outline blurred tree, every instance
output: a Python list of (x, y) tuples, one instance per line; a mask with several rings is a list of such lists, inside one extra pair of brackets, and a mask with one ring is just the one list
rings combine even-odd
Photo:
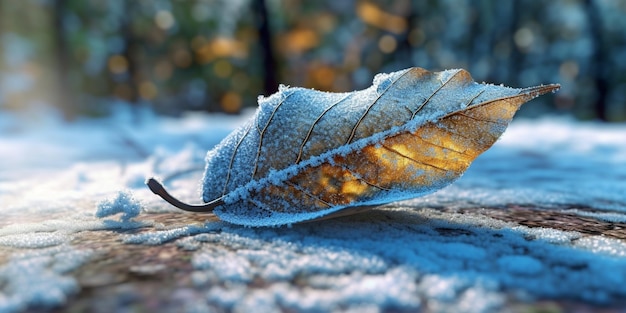
[(4, 40), (5, 28), (5, 19), (3, 18), (4, 6), (5, 5), (3, 1), (0, 1), (0, 109), (3, 109), (6, 105), (6, 99), (3, 76), (6, 72), (5, 63)]
[(590, 27), (591, 37), (593, 49), (592, 56), (593, 63), (591, 66), (591, 74), (595, 87), (596, 92), (595, 113), (598, 118), (603, 121), (609, 120), (607, 108), (608, 80), (606, 76), (607, 72), (605, 59), (606, 61), (609, 57), (609, 56), (606, 50), (605, 37), (602, 30), (603, 26), (601, 17), (597, 7), (592, 0), (585, 0), (585, 5)]
[(126, 87), (127, 91), (125, 96), (129, 103), (134, 106), (138, 105), (139, 99), (139, 89), (137, 80), (139, 79), (138, 66), (138, 60), (137, 55), (139, 51), (141, 42), (139, 38), (135, 35), (133, 20), (136, 15), (135, 1), (124, 1), (124, 14), (120, 17), (121, 23), (120, 29), (122, 37), (123, 46), (121, 54), (118, 56), (117, 61), (109, 61), (112, 62), (121, 62), (124, 69), (124, 76), (123, 83)]
[(253, 0), (252, 10), (255, 12), (256, 22), (259, 34), (259, 43), (262, 53), (260, 58), (263, 65), (263, 75), (264, 77), (263, 92), (267, 97), (278, 90), (278, 84), (276, 76), (277, 68), (273, 48), (272, 36), (268, 20), (269, 18), (265, 0)]
[(442, 1), (392, 0), (209, 0), (175, 1), (25, 0), (8, 2), (0, 0), (1, 68), (4, 83), (0, 84), (0, 108), (24, 108), (51, 101), (70, 119), (77, 115), (102, 115), (116, 103), (151, 106), (159, 112), (176, 115), (187, 110), (199, 110), (236, 113), (246, 106), (255, 106), (257, 95), (274, 93), (279, 83), (331, 91), (349, 91), (369, 86), (374, 74), (414, 66), (436, 69), (466, 67), (477, 80), (523, 86), (546, 82), (561, 82), (564, 88), (556, 96), (523, 108), (531, 116), (546, 112), (570, 112), (584, 119), (626, 120), (626, 64), (620, 58), (626, 51), (626, 1), (557, 0), (548, 2), (526, 0), (503, 1), (487, 0), (448, 0)]
[(79, 112), (73, 96), (74, 92), (71, 87), (69, 79), (70, 73), (70, 53), (68, 49), (68, 42), (63, 21), (65, 16), (66, 4), (66, 0), (55, 0), (53, 4), (53, 27), (54, 43), (53, 43), (57, 82), (56, 90), (55, 94), (56, 106), (61, 109), (63, 115), (66, 120), (73, 120)]

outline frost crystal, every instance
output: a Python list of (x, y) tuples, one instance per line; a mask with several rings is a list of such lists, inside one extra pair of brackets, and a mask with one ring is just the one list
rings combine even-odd
[(134, 198), (130, 192), (120, 191), (115, 199), (111, 200), (108, 199), (103, 201), (98, 204), (98, 208), (96, 213), (96, 217), (101, 218), (117, 214), (122, 213), (120, 218), (121, 222), (129, 222), (133, 218), (139, 215), (141, 211), (141, 206), (139, 202)]

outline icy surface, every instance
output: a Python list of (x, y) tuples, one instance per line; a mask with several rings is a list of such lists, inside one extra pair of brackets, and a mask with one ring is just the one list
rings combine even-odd
[[(143, 124), (136, 126), (126, 114), (120, 114), (106, 120), (80, 121), (66, 126), (55, 120), (41, 123), (37, 128), (1, 128), (0, 150), (7, 161), (0, 162), (0, 312), (17, 312), (67, 304), (82, 288), (74, 273), (100, 256), (97, 252), (76, 246), (75, 238), (105, 231), (118, 244), (154, 249), (173, 241), (181, 253), (189, 253), (188, 288), (172, 295), (193, 291), (198, 297), (188, 304), (198, 311), (373, 311), (430, 311), (479, 312), (502, 311), (511, 299), (522, 302), (545, 299), (585, 302), (591, 305), (622, 305), (626, 294), (626, 243), (618, 238), (558, 229), (558, 220), (553, 227), (530, 227), (485, 216), (481, 210), (531, 206), (538, 212), (557, 212), (625, 228), (626, 216), (626, 125), (607, 125), (556, 118), (533, 120), (516, 119), (498, 143), (477, 159), (463, 177), (454, 184), (432, 195), (394, 204), (359, 215), (288, 227), (251, 229), (197, 217), (194, 224), (152, 221), (166, 213), (175, 216), (195, 216), (177, 211), (152, 194), (142, 183), (147, 176), (158, 175), (175, 195), (189, 202), (198, 202), (202, 193), (200, 184), (205, 153), (247, 118), (193, 115), (177, 120), (140, 115)], [(145, 211), (129, 220), (140, 220), (141, 233), (116, 232), (110, 221), (126, 213), (122, 206), (107, 206), (117, 200), (119, 204), (140, 205)], [(119, 190), (128, 190), (135, 200), (124, 199)], [(118, 214), (96, 218), (98, 210)], [(102, 242), (97, 248), (106, 252), (111, 242)]]

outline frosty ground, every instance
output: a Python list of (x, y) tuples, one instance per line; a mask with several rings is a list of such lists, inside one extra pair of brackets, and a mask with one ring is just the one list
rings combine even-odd
[(223, 311), (396, 311), (457, 312), (523, 311), (532, 308), (566, 311), (573, 308), (621, 310), (626, 302), (626, 125), (611, 125), (549, 117), (535, 120), (517, 118), (494, 147), (478, 158), (460, 180), (435, 194), (386, 206), (355, 216), (277, 228), (245, 228), (218, 221), (211, 214), (194, 214), (177, 211), (152, 194), (144, 185), (145, 178), (156, 175), (181, 199), (198, 204), (205, 153), (244, 120), (246, 116), (188, 114), (179, 119), (158, 117), (148, 112), (130, 112), (120, 108), (109, 119), (80, 120), (67, 125), (44, 114), (38, 118), (3, 115), (0, 119), (0, 312), (66, 309), (105, 311), (125, 309), (202, 312)]

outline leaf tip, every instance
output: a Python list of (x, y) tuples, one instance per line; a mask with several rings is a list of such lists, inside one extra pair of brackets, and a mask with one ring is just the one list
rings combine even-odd
[(549, 84), (547, 85), (542, 85), (530, 87), (522, 89), (521, 93), (529, 95), (531, 98), (535, 98), (542, 95), (550, 92), (553, 93), (557, 92), (560, 89), (561, 85), (559, 84)]

